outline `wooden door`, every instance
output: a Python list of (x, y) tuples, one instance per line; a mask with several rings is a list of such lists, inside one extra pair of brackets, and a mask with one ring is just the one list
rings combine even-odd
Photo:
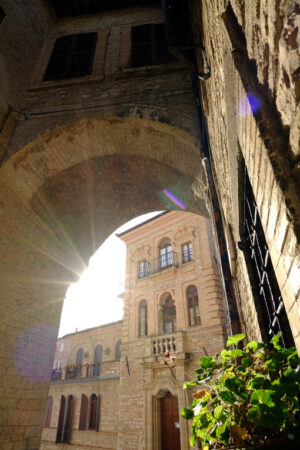
[(165, 397), (160, 399), (160, 406), (161, 428), (161, 450), (180, 450), (181, 446), (180, 445), (179, 414), (178, 409), (178, 398), (173, 396), (168, 392)]

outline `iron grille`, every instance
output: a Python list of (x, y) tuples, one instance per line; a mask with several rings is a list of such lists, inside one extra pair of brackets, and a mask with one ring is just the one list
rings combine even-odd
[(169, 252), (164, 255), (154, 259), (150, 261), (145, 261), (145, 264), (144, 269), (142, 273), (138, 269), (137, 277), (138, 279), (147, 277), (163, 271), (168, 269), (172, 267), (174, 267), (178, 268), (178, 257), (177, 253), (172, 251), (173, 252)]
[(244, 230), (243, 242), (239, 245), (244, 250), (247, 263), (258, 315), (259, 322), (263, 339), (269, 341), (272, 336), (281, 332), (282, 334), (283, 345), (287, 347), (295, 345), (293, 339), (284, 304), (283, 302), (268, 248), (251, 185), (246, 168), (245, 171), (245, 179)]

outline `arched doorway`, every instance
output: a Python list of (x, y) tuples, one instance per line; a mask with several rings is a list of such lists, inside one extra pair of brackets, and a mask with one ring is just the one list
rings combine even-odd
[[(83, 271), (89, 258), (111, 232), (120, 225), (133, 217), (155, 210), (183, 208), (191, 212), (207, 214), (205, 198), (205, 179), (199, 154), (199, 142), (188, 133), (166, 124), (146, 120), (113, 117), (113, 118), (83, 120), (63, 126), (37, 138), (10, 158), (0, 169), (0, 220), (1, 226), (0, 251), (5, 257), (0, 260), (1, 305), (5, 313), (1, 317), (5, 326), (10, 323), (15, 330), (15, 336), (5, 348), (11, 367), (17, 370), (17, 376), (8, 379), (9, 387), (20, 393), (19, 385), (28, 383), (31, 391), (43, 401), (38, 405), (42, 421), (47, 399), (46, 386), (50, 377), (62, 303), (67, 287)], [(176, 204), (166, 192), (181, 200)]]

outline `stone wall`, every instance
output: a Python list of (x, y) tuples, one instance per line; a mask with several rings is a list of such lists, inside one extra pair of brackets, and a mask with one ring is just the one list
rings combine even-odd
[[(206, 1), (202, 2), (191, 1), (194, 11), (194, 25), (198, 39), (202, 38), (211, 71), (210, 79), (201, 82), (218, 190), (226, 228), (231, 230), (227, 238), (232, 241), (233, 257), (236, 261), (236, 291), (240, 298), (240, 312), (245, 330), (250, 337), (260, 337), (249, 281), (244, 258), (236, 244), (240, 239), (242, 212), (239, 208), (243, 181), (240, 170), (242, 154), (246, 164), (273, 263), (297, 347), (300, 349), (300, 320), (299, 301), (300, 277), (299, 228), (299, 37), (298, 29), (300, 7), (293, 1)], [(204, 64), (199, 52), (199, 67)]]

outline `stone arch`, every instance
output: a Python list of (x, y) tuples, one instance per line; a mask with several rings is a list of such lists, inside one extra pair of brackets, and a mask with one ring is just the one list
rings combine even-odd
[(11, 367), (18, 371), (11, 386), (11, 377), (4, 377), (3, 382), (18, 392), (18, 383), (27, 380), (29, 386), (36, 385), (45, 404), (41, 408), (41, 416), (47, 400), (47, 391), (45, 387), (50, 377), (63, 298), (68, 286), (85, 268), (89, 258), (108, 235), (124, 222), (141, 214), (155, 210), (170, 209), (181, 209), (164, 194), (165, 187), (184, 204), (187, 211), (207, 215), (205, 196), (205, 179), (199, 154), (199, 141), (186, 132), (166, 124), (141, 119), (112, 117), (104, 119), (87, 119), (65, 125), (39, 137), (12, 156), (0, 169), (0, 251), (3, 256), (0, 260), (1, 307), (3, 311), (0, 320), (13, 326), (16, 338), (10, 340), (7, 356)]

